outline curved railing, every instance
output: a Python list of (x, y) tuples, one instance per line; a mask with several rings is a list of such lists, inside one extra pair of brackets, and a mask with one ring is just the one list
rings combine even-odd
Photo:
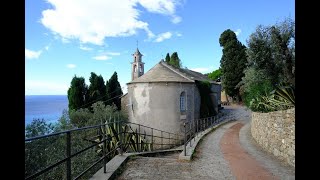
[[(101, 168), (101, 166), (97, 167), (100, 162), (104, 168), (104, 172), (106, 173), (106, 164), (115, 155), (124, 152), (133, 152), (152, 151), (156, 149), (166, 149), (183, 144), (183, 135), (172, 133), (139, 124), (122, 121), (117, 121), (98, 125), (74, 129), (31, 138), (25, 139), (25, 156), (26, 160), (25, 165), (28, 166), (28, 162), (32, 161), (32, 158), (42, 161), (46, 164), (46, 159), (41, 156), (45, 156), (49, 146), (55, 150), (50, 151), (55, 153), (54, 156), (63, 158), (54, 163), (49, 164), (45, 167), (40, 167), (35, 172), (25, 171), (25, 179), (32, 179), (36, 178), (45, 179), (53, 179), (47, 174), (55, 169), (60, 168), (60, 171), (64, 171), (63, 175), (59, 174), (59, 177), (63, 176), (63, 179), (78, 179), (82, 177), (91, 170)], [(93, 158), (84, 170), (79, 170), (80, 167), (74, 167), (81, 165), (81, 162), (77, 162), (76, 157), (87, 152), (97, 159), (94, 162)], [(39, 156), (31, 153), (39, 150)], [(88, 160), (86, 153), (84, 159)], [(64, 147), (59, 151), (58, 147)], [(77, 168), (76, 172), (71, 169)], [(44, 150), (40, 151), (42, 147)], [(65, 164), (64, 168), (61, 166)]]
[(188, 144), (188, 142), (191, 148), (192, 144), (192, 138), (195, 142), (195, 137), (201, 132), (212, 126), (219, 124), (223, 120), (217, 115), (215, 116), (208, 117), (206, 118), (196, 119), (190, 122), (186, 122), (184, 125), (184, 156), (186, 156), (186, 147)]

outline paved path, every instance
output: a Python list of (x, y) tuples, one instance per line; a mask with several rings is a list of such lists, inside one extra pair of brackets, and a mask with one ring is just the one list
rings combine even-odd
[[(206, 136), (196, 149), (195, 155), (192, 161), (178, 161), (178, 153), (162, 157), (138, 157), (128, 162), (124, 171), (118, 178), (119, 180), (132, 179), (150, 179), (154, 180), (179, 179), (250, 179), (295, 179), (294, 174), (294, 169), (280, 162), (265, 152), (255, 144), (250, 135), (250, 112), (241, 106), (228, 106), (223, 110), (226, 114), (223, 118), (238, 120), (226, 124)], [(222, 144), (227, 141), (230, 144)]]

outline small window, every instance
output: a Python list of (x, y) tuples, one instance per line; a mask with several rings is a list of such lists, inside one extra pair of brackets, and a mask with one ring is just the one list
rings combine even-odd
[(137, 70), (137, 66), (135, 64), (134, 68), (134, 72), (138, 71)]
[(186, 104), (185, 106), (186, 103), (185, 92), (182, 92), (180, 96), (180, 111), (182, 112), (186, 111)]
[(139, 71), (141, 74), (142, 70), (142, 65), (140, 65)]

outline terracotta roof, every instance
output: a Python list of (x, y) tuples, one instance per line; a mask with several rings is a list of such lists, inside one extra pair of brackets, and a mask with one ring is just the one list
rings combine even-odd
[(202, 74), (188, 69), (178, 68), (175, 67), (166, 63), (166, 62), (162, 60), (158, 63), (147, 72), (143, 75), (136, 79), (126, 84), (136, 83), (149, 82), (180, 82), (191, 83), (196, 81), (194, 80), (202, 81), (206, 80), (212, 83), (219, 84), (214, 81), (211, 80)]

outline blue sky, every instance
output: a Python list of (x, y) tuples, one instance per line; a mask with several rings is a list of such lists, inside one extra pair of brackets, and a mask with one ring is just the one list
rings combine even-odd
[(118, 74), (118, 80), (126, 93), (126, 82), (131, 81), (131, 70), (132, 54), (136, 51), (137, 43), (145, 63), (145, 73), (169, 53), (177, 52), (182, 62), (183, 67), (203, 73), (211, 72), (219, 68), (222, 54), (222, 49), (219, 44), (219, 37), (224, 30), (230, 29), (236, 32), (238, 39), (247, 46), (247, 41), (258, 25), (273, 25), (289, 17), (295, 20), (295, 5), (294, 0), (245, 0), (239, 1), (231, 0), (119, 0), (25, 0), (25, 95), (66, 95), (73, 76), (84, 77), (88, 86), (91, 71), (102, 76), (106, 82), (116, 70)]

